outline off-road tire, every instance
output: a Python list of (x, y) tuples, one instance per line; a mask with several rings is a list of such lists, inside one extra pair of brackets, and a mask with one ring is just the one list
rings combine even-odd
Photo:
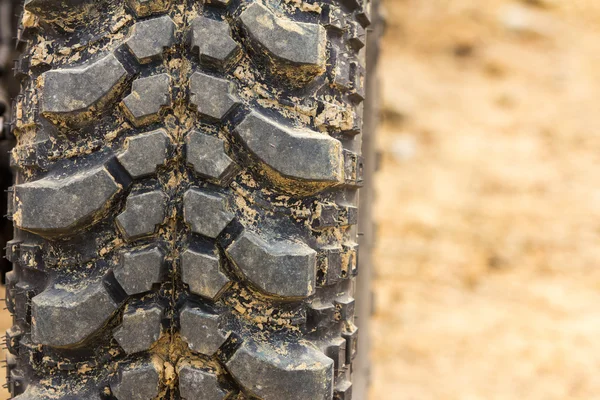
[(349, 400), (352, 395), (352, 362), (358, 349), (353, 294), (358, 269), (356, 236), (358, 189), (362, 182), (361, 131), (364, 94), (364, 49), (369, 5), (361, 0), (302, 1), (298, 0), (26, 0), (18, 41), (27, 48), (14, 69), (22, 88), (15, 102), (13, 128), (19, 143), (10, 156), (17, 180), (9, 192), (9, 213), (15, 225), (15, 238), (7, 245), (7, 256), (15, 268), (7, 277), (7, 305), (14, 317), (14, 325), (7, 333), (9, 389), (20, 400), (60, 399), (180, 399)]

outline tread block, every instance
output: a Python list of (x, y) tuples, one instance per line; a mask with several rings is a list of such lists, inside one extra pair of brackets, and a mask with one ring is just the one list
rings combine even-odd
[(364, 101), (365, 97), (365, 71), (363, 66), (358, 63), (354, 61), (350, 63), (350, 68), (351, 90), (349, 95), (349, 99), (356, 104), (359, 104)]
[(354, 322), (355, 305), (355, 301), (352, 297), (347, 294), (342, 294), (344, 295), (337, 296), (334, 301), (336, 309), (336, 320)]
[(42, 112), (46, 114), (71, 113), (79, 113), (90, 110), (94, 105), (98, 105), (112, 93), (126, 79), (127, 71), (113, 53), (87, 66), (74, 68), (47, 71), (43, 75), (44, 84), (42, 90)]
[(165, 205), (167, 198), (166, 194), (159, 190), (155, 191), (130, 195), (127, 199), (125, 209), (116, 219), (117, 225), (127, 240), (130, 241), (153, 235), (156, 232), (157, 226), (163, 222), (165, 217)]
[(170, 83), (170, 78), (168, 74), (164, 73), (137, 79), (133, 82), (132, 91), (123, 101), (126, 112), (135, 126), (142, 126), (159, 120), (159, 114), (163, 107), (167, 107), (171, 104)]
[(130, 137), (126, 139), (125, 144), (126, 150), (118, 156), (118, 160), (131, 176), (135, 179), (151, 175), (156, 172), (157, 166), (163, 165), (166, 161), (169, 139), (167, 133), (164, 128)]
[(348, 28), (348, 35), (349, 39), (348, 40), (350, 44), (355, 51), (358, 51), (364, 47), (366, 43), (366, 31), (364, 27), (360, 24), (358, 22), (350, 21)]
[(343, 159), (341, 142), (326, 135), (306, 130), (296, 130), (279, 124), (256, 112), (251, 112), (235, 129), (236, 133), (255, 156), (278, 173), (288, 178), (310, 181), (327, 182), (334, 184), (343, 181), (343, 173), (342, 169)]
[(179, 385), (180, 394), (183, 400), (223, 400), (229, 393), (220, 386), (217, 375), (212, 371), (187, 363), (183, 363), (178, 367)]
[(247, 340), (240, 347), (226, 363), (226, 367), (235, 379), (250, 393), (258, 398), (265, 400), (278, 400), (282, 399), (291, 400), (330, 400), (333, 395), (333, 388), (334, 362), (316, 349), (300, 344), (290, 343), (283, 348), (277, 348)]
[(364, 167), (363, 162), (363, 157), (353, 152), (344, 149), (344, 174), (346, 185), (356, 187), (361, 187), (363, 182), (363, 171)]
[(181, 334), (184, 341), (187, 342), (191, 350), (211, 357), (226, 341), (230, 333), (222, 331), (219, 326), (220, 322), (219, 315), (211, 313), (199, 308), (186, 305), (182, 310), (180, 314)]
[(338, 7), (331, 5), (325, 5), (323, 8), (322, 20), (325, 27), (333, 29), (339, 32), (343, 32), (346, 25), (346, 17), (342, 9)]
[(15, 186), (14, 191), (16, 198), (16, 211), (13, 217), (17, 228), (48, 236), (54, 236), (70, 232), (90, 222), (105, 209), (115, 195), (123, 189), (104, 165), (89, 170), (58, 179), (50, 177), (28, 183)]
[(243, 275), (245, 275), (252, 284), (266, 294), (278, 297), (306, 297), (315, 293), (316, 275), (316, 252), (305, 244), (284, 240), (268, 242), (254, 233), (246, 230), (226, 249), (226, 253)]
[(192, 49), (199, 52), (200, 61), (206, 63), (217, 66), (223, 67), (233, 61), (240, 52), (240, 46), (231, 36), (231, 31), (227, 22), (210, 19), (202, 16), (198, 16), (192, 21), (191, 28), (192, 33), (191, 38)]
[(352, 384), (351, 382), (347, 380), (343, 380), (343, 381), (337, 384), (335, 388), (334, 396), (334, 400), (352, 400)]
[(184, 221), (189, 224), (193, 232), (215, 239), (234, 218), (235, 214), (229, 210), (228, 201), (227, 197), (219, 193), (200, 189), (189, 189), (184, 195), (183, 201), (184, 205)]
[(351, 364), (357, 354), (358, 346), (358, 328), (352, 323), (348, 323), (350, 324), (346, 324), (342, 333), (342, 337), (346, 340), (346, 363)]
[(351, 64), (348, 55), (337, 50), (335, 50), (334, 53), (335, 63), (335, 67), (333, 71), (333, 82), (340, 90), (345, 91), (352, 89)]
[(325, 203), (320, 203), (316, 208), (312, 223), (312, 227), (315, 229), (321, 229), (335, 227), (338, 225), (339, 214), (339, 210), (335, 204)]
[(120, 370), (118, 379), (110, 384), (111, 390), (114, 396), (119, 400), (149, 400), (154, 399), (159, 395), (161, 371), (156, 363), (149, 360), (144, 360)]
[(156, 341), (160, 338), (162, 331), (162, 327), (161, 323), (164, 316), (164, 310), (156, 304), (150, 308), (128, 309), (123, 316), (123, 320), (121, 326), (115, 330), (114, 337), (127, 354), (132, 354), (144, 351), (149, 350)]
[(189, 285), (190, 291), (194, 294), (207, 298), (214, 301), (229, 287), (230, 280), (221, 268), (221, 261), (218, 251), (215, 249), (214, 253), (210, 254), (202, 253), (187, 249), (182, 253), (181, 258), (182, 281)]
[(342, 246), (343, 251), (342, 262), (342, 277), (355, 276), (358, 274), (358, 250), (359, 246), (358, 243), (352, 242), (345, 242)]
[(334, 360), (334, 367), (337, 372), (340, 369), (345, 366), (346, 360), (346, 340), (341, 337), (337, 337), (330, 341), (326, 348), (325, 352), (327, 356)]
[(220, 138), (202, 133), (198, 131), (192, 131), (185, 137), (187, 162), (192, 166), (196, 173), (211, 180), (212, 182), (225, 187), (237, 170), (237, 166), (229, 156), (225, 153), (225, 142)]
[(223, 119), (225, 115), (231, 111), (234, 106), (240, 104), (238, 100), (234, 94), (235, 90), (235, 86), (232, 82), (198, 72), (194, 72), (190, 78), (191, 104), (197, 108), (199, 114), (210, 119), (217, 120)]
[(101, 280), (82, 289), (65, 289), (61, 287), (53, 286), (47, 289), (32, 299), (32, 339), (35, 343), (57, 347), (75, 345), (81, 342), (99, 330), (108, 320), (118, 307)]
[(138, 22), (133, 26), (133, 32), (130, 38), (125, 42), (130, 51), (140, 63), (147, 63), (153, 60), (162, 58), (163, 50), (172, 46), (175, 40), (175, 31), (176, 25), (170, 17), (165, 15), (160, 17), (144, 21)]
[(138, 17), (145, 17), (153, 14), (157, 14), (166, 12), (169, 8), (172, 0), (126, 0), (129, 6)]
[(319, 281), (319, 285), (326, 286), (332, 285), (340, 281), (342, 277), (343, 259), (343, 249), (340, 247), (332, 246), (328, 246), (320, 249), (318, 257)]
[(157, 247), (148, 249), (122, 252), (120, 255), (120, 266), (114, 270), (114, 275), (117, 281), (128, 295), (138, 294), (147, 292), (151, 290), (153, 285), (162, 281), (164, 258), (163, 252)]
[(276, 16), (266, 7), (258, 3), (252, 3), (239, 17), (251, 40), (270, 53), (276, 58), (291, 64), (321, 66), (325, 65), (325, 54), (326, 32), (324, 28), (318, 24), (297, 22)]
[(307, 312), (307, 325), (310, 330), (315, 329), (317, 330), (329, 327), (334, 323), (335, 319), (334, 320), (336, 310), (334, 305), (328, 302), (324, 303), (319, 300), (314, 300), (309, 304)]

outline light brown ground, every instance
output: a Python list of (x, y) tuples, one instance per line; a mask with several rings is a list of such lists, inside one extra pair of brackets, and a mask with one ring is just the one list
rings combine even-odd
[(386, 5), (389, 28), (385, 41), (382, 64), (385, 124), (379, 140), (384, 162), (377, 182), (379, 193), (376, 215), (379, 224), (374, 335), (374, 365), (372, 399), (549, 400), (600, 399), (600, 149), (600, 2), (593, 0), (514, 1), (496, 0), (388, 0)]

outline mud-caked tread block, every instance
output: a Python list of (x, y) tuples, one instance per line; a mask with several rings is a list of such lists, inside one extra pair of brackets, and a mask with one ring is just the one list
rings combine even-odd
[(311, 347), (301, 344), (290, 343), (283, 348), (275, 348), (268, 345), (246, 340), (226, 363), (226, 367), (233, 377), (245, 390), (258, 398), (265, 400), (278, 400), (282, 399), (291, 400), (330, 400), (333, 395), (334, 362), (319, 351)]
[(217, 375), (212, 371), (187, 363), (183, 363), (178, 369), (180, 395), (183, 400), (223, 400), (229, 393), (219, 383)]
[(145, 17), (150, 15), (164, 13), (169, 9), (172, 0), (127, 0), (127, 3), (134, 13), (139, 17)]
[(191, 228), (193, 232), (212, 238), (217, 238), (229, 223), (235, 218), (235, 214), (229, 209), (228, 199), (225, 195), (212, 191), (194, 188), (187, 190), (183, 197), (184, 211), (184, 220)]
[(80, 343), (100, 329), (117, 309), (118, 305), (108, 292), (103, 282), (100, 281), (80, 289), (51, 286), (32, 299), (32, 339), (34, 343), (57, 347), (70, 346)]
[(161, 372), (157, 363), (150, 360), (144, 360), (128, 366), (120, 370), (117, 378), (110, 383), (110, 387), (113, 395), (119, 400), (148, 400), (155, 399), (158, 395), (160, 390)]
[(283, 176), (288, 178), (308, 181), (338, 183), (343, 181), (343, 154), (341, 142), (327, 135), (307, 130), (297, 130), (282, 125), (256, 112), (252, 112), (235, 128), (235, 132), (252, 153), (261, 161)]
[(236, 105), (240, 103), (235, 95), (235, 85), (231, 82), (227, 80), (218, 78), (199, 72), (194, 72), (190, 78), (190, 102), (197, 110), (199, 114), (212, 120), (221, 120)]
[(196, 295), (204, 297), (214, 301), (230, 286), (230, 280), (222, 269), (220, 256), (217, 250), (212, 253), (205, 253), (187, 249), (181, 254), (181, 263), (182, 281), (189, 286), (190, 292)]
[(151, 290), (153, 285), (160, 282), (163, 274), (164, 258), (164, 253), (159, 247), (153, 247), (148, 249), (128, 251), (123, 251), (120, 255), (120, 265), (113, 271), (116, 279), (125, 292), (129, 295), (133, 295), (147, 292)]
[(134, 179), (152, 175), (156, 172), (158, 166), (163, 165), (166, 161), (169, 139), (167, 133), (164, 129), (160, 129), (153, 131), (126, 138), (125, 144), (126, 150), (117, 157), (120, 163)]
[(267, 50), (273, 57), (295, 65), (312, 65), (319, 66), (325, 64), (326, 31), (320, 24), (297, 22), (275, 15), (265, 6), (259, 3), (253, 3), (239, 16), (243, 26), (248, 33), (252, 41), (256, 42), (259, 46)]
[(226, 66), (233, 60), (240, 51), (240, 46), (231, 36), (231, 30), (227, 22), (212, 19), (202, 16), (198, 16), (191, 22), (191, 40), (192, 48), (199, 53), (200, 61), (222, 67)]
[(242, 234), (226, 249), (226, 253), (240, 272), (256, 287), (265, 294), (277, 297), (290, 298), (301, 298), (309, 296), (315, 292), (316, 280), (316, 251), (303, 243), (287, 240), (268, 241), (257, 234), (245, 229)]
[(194, 307), (188, 304), (181, 310), (180, 315), (181, 334), (183, 339), (188, 345), (191, 351), (199, 353), (204, 355), (211, 356), (225, 343), (230, 334), (220, 328), (220, 318), (218, 314), (211, 313), (197, 307)]
[(204, 177), (221, 186), (225, 186), (237, 169), (237, 166), (231, 158), (225, 153), (225, 142), (220, 138), (202, 133), (198, 131), (192, 131), (187, 135), (185, 140), (186, 146), (186, 155), (187, 163), (191, 165), (196, 173)]
[(44, 84), (42, 88), (42, 113), (53, 114), (79, 113), (89, 110), (111, 94), (127, 77), (127, 71), (118, 59), (112, 53), (95, 62), (81, 67), (52, 70), (46, 72), (42, 75)]
[(133, 354), (149, 350), (156, 341), (160, 338), (162, 330), (162, 320), (164, 316), (164, 311), (160, 306), (156, 305), (149, 308), (128, 309), (123, 316), (122, 324), (114, 331), (114, 337), (127, 354)]
[(133, 32), (130, 38), (125, 42), (130, 51), (140, 63), (147, 63), (162, 58), (164, 49), (171, 47), (174, 43), (175, 39), (175, 33), (176, 25), (170, 17), (165, 15), (160, 17), (138, 22), (133, 27)]
[(163, 222), (165, 217), (165, 204), (168, 196), (160, 190), (131, 195), (127, 198), (125, 209), (116, 219), (117, 225), (127, 241), (131, 241), (152, 235), (156, 232), (157, 226)]
[(105, 209), (115, 195), (121, 191), (122, 187), (103, 165), (89, 170), (58, 178), (50, 177), (15, 186), (14, 190), (16, 201), (16, 213), (12, 216), (16, 226), (24, 230), (47, 236), (51, 236), (69, 233), (91, 221)]
[(160, 115), (160, 111), (171, 104), (170, 81), (169, 75), (165, 73), (159, 74), (137, 79), (133, 82), (131, 93), (122, 101), (127, 114), (135, 126), (141, 126), (158, 120)]

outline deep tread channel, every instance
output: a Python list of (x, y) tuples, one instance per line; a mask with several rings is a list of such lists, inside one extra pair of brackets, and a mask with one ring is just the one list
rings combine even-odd
[(261, 0), (25, 0), (21, 39), (29, 47), (17, 64), (22, 90), (16, 102), (13, 128), (19, 143), (10, 157), (18, 178), (9, 192), (9, 216), (15, 224), (15, 239), (7, 244), (7, 257), (15, 266), (7, 276), (7, 306), (13, 315), (13, 326), (6, 332), (8, 382), (13, 398), (21, 400), (146, 400), (350, 400), (352, 395), (352, 362), (358, 348), (353, 289), (358, 269), (356, 235), (358, 191), (362, 183), (361, 133), (366, 29), (369, 23), (368, 0), (265, 1)]

